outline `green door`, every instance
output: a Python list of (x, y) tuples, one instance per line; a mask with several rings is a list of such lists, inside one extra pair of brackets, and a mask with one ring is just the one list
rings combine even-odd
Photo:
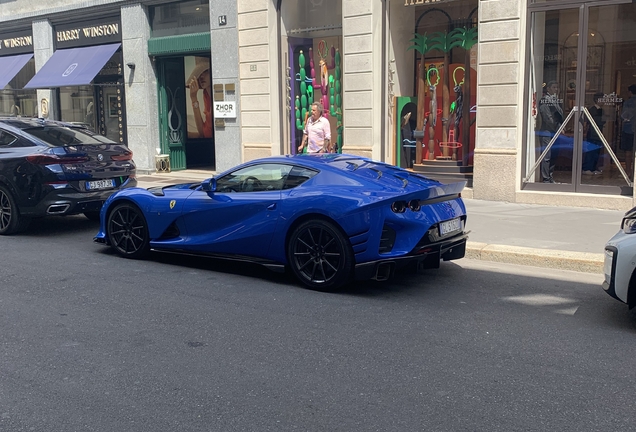
[(186, 170), (186, 159), (185, 144), (187, 137), (187, 132), (186, 102), (185, 98), (186, 94), (183, 57), (158, 59), (158, 67), (159, 77), (158, 81), (159, 97), (159, 115), (161, 152), (170, 155), (171, 170)]

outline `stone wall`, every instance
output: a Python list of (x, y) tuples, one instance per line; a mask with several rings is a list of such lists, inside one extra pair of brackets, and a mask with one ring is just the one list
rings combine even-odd
[(240, 105), (242, 144), (244, 161), (281, 153), (280, 134), (280, 118), (282, 111), (278, 81), (277, 40), (276, 12), (272, 0), (238, 0), (238, 36), (239, 56), (238, 61), (241, 90)]
[[(239, 82), (239, 60), (240, 54), (238, 48), (239, 41), (238, 20), (238, 11), (245, 10), (244, 4), (257, 5), (256, 1), (239, 1), (237, 10), (237, 0), (217, 0), (210, 3), (211, 68), (213, 85), (222, 85), (224, 89), (224, 100), (237, 102), (237, 118), (233, 119), (229, 118), (224, 119), (224, 125), (220, 126), (215, 124), (214, 131), (215, 153), (215, 171), (221, 172), (231, 168), (243, 161), (240, 124), (241, 118), (241, 107), (244, 101), (240, 99), (241, 91), (241, 86)], [(219, 16), (225, 16), (226, 20), (224, 25), (219, 24)], [(234, 92), (226, 90), (228, 84), (234, 85)]]
[(362, 2), (355, 0), (342, 0), (343, 12), (343, 121), (344, 125), (343, 140), (343, 152), (381, 159), (383, 153), (382, 124), (386, 118), (380, 110), (384, 105), (382, 99), (383, 88), (382, 71), (385, 66), (382, 61), (382, 2)]
[(150, 36), (150, 27), (145, 6), (139, 3), (121, 6), (122, 43), (123, 59), (124, 65), (131, 63), (136, 66), (132, 69), (123, 65), (126, 110), (127, 144), (133, 152), (136, 165), (141, 172), (147, 171), (151, 172), (155, 170), (155, 160), (156, 148), (160, 148), (159, 133), (157, 87), (156, 74), (152, 60), (148, 55), (148, 40)]
[(480, 0), (479, 5), (479, 37), (476, 142), (474, 161), (474, 198), (498, 200), (514, 202), (517, 188), (517, 162), (521, 147), (523, 84), (523, 76), (521, 64), (521, 26), (522, 8), (525, 13), (526, 2), (522, 0)]

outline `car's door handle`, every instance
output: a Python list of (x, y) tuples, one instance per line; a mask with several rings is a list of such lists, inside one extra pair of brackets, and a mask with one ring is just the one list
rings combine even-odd
[(276, 208), (276, 203), (272, 203), (274, 204), (270, 204), (267, 208), (267, 210), (275, 210)]

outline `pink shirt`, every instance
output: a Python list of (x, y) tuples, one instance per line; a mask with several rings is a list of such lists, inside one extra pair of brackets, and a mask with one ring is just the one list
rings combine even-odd
[(303, 134), (307, 135), (308, 145), (307, 153), (319, 153), (324, 147), (324, 140), (326, 139), (331, 140), (331, 136), (330, 123), (325, 117), (321, 116), (318, 120), (314, 121), (310, 115)]

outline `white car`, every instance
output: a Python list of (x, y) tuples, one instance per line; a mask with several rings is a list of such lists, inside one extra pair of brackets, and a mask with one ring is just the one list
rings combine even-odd
[(611, 296), (618, 300), (627, 304), (631, 310), (636, 304), (636, 207), (627, 212), (623, 218), (621, 224), (621, 230), (610, 239), (605, 246), (604, 269), (605, 279), (602, 285), (604, 290)]

